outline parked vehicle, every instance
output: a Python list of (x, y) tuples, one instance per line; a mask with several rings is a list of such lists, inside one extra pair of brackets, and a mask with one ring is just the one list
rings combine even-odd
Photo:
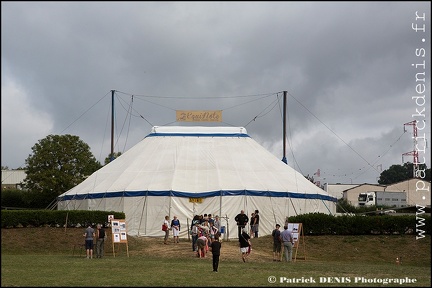
[[(399, 192), (377, 191), (372, 191), (370, 192), (360, 193), (358, 197), (358, 205), (361, 206), (374, 206), (372, 205), (378, 206), (399, 207), (403, 207), (407, 205), (407, 197), (406, 192)], [(387, 212), (390, 213), (392, 212)]]

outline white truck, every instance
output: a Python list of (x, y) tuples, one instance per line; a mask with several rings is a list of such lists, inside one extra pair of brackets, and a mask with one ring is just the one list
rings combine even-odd
[(358, 205), (361, 206), (373, 206), (373, 205), (377, 206), (398, 207), (402, 207), (407, 206), (407, 197), (406, 192), (401, 192), (379, 191), (370, 191), (368, 192), (360, 193), (358, 197)]

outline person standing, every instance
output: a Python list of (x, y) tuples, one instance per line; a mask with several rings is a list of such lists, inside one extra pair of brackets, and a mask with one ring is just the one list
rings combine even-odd
[(180, 226), (180, 222), (176, 215), (171, 222), (171, 228), (173, 232), (173, 237), (174, 243), (179, 243), (179, 238)]
[(208, 220), (209, 224), (213, 224), (212, 223), (214, 224), (214, 219), (212, 218), (212, 214), (208, 214)]
[(210, 242), (208, 243), (212, 243), (218, 234), (219, 231), (218, 230), (214, 225), (214, 222), (211, 222), (210, 225), (209, 234), (210, 238)]
[(208, 216), (206, 212), (203, 216), (201, 223), (205, 222), (203, 221), (208, 221)]
[(192, 238), (192, 250), (193, 252), (197, 251), (197, 245), (196, 245), (199, 234), (199, 221), (196, 221), (193, 226), (191, 230)]
[(246, 259), (249, 255), (250, 237), (246, 231), (246, 230), (247, 229), (243, 228), (239, 238), (239, 242), (240, 250), (242, 254), (242, 258), (243, 262), (246, 262)]
[(240, 240), (242, 233), (242, 231), (246, 226), (249, 220), (248, 216), (244, 213), (244, 210), (240, 210), (242, 211), (235, 217), (235, 221), (237, 222), (238, 232), (238, 236)]
[(169, 236), (170, 225), (169, 222), (169, 216), (167, 215), (164, 220), (163, 225), (164, 227), (163, 231), (165, 232), (164, 239), (164, 244), (169, 244), (167, 243)]
[(217, 234), (209, 247), (212, 253), (213, 267), (213, 272), (218, 272), (218, 268), (220, 255), (221, 247), (221, 242), (219, 242), (219, 237)]
[(91, 224), (89, 223), (83, 235), (85, 238), (85, 243), (86, 253), (87, 259), (92, 259), (93, 257), (93, 247), (94, 243), (95, 231)]
[(218, 230), (219, 232), (221, 229), (221, 223), (218, 215), (215, 216), (214, 225)]
[(103, 226), (100, 224), (97, 225), (96, 242), (96, 258), (102, 258), (104, 254), (104, 243), (106, 236), (105, 230)]
[(197, 223), (200, 224), (200, 220), (199, 217), (200, 217), (199, 215), (195, 215), (192, 220), (191, 222), (190, 229), (191, 231), (192, 229)]
[(280, 225), (281, 224), (276, 224), (276, 228), (272, 231), (273, 243), (273, 261), (281, 261), (281, 242), (282, 244), (281, 232), (279, 231)]
[(255, 238), (258, 238), (259, 224), (260, 217), (259, 214), (259, 210), (255, 210), (254, 223), (253, 227), (254, 235)]
[(255, 213), (251, 213), (250, 224), (250, 232), (249, 234), (252, 239), (255, 233), (254, 232), (254, 225)]
[(200, 228), (202, 232), (203, 230), (203, 234), (207, 237), (209, 235), (210, 231), (210, 226), (207, 219), (206, 221), (205, 219), (205, 221), (201, 223)]
[(286, 262), (291, 262), (292, 260), (292, 256), (293, 240), (292, 233), (289, 229), (288, 231), (288, 225), (285, 224), (284, 227), (284, 231), (282, 231), (281, 236), (283, 243)]

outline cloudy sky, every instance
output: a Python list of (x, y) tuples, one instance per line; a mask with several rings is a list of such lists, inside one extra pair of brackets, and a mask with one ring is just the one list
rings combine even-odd
[[(115, 90), (115, 151), (125, 152), (149, 134), (152, 126), (175, 125), (191, 125), (176, 121), (175, 110), (222, 110), (224, 122), (211, 125), (244, 126), (250, 136), (281, 160), (283, 156), (283, 91), (287, 91), (287, 128), (286, 155), (289, 165), (305, 175), (321, 172), (314, 178), (322, 183), (377, 183), (380, 172), (395, 164), (414, 161), (412, 156), (401, 154), (418, 151), (421, 162), (424, 156), (430, 169), (430, 2), (142, 2), (27, 2), (1, 1), (1, 165), (12, 169), (25, 166), (25, 161), (38, 141), (51, 134), (70, 134), (78, 136), (89, 145), (96, 158), (102, 163), (110, 152), (111, 114), (111, 90)], [(416, 120), (421, 121), (417, 135), (427, 139), (428, 145), (424, 152), (425, 140), (417, 139), (418, 149), (414, 148), (413, 125), (403, 125)], [(192, 125), (206, 126), (210, 124), (198, 122)]]

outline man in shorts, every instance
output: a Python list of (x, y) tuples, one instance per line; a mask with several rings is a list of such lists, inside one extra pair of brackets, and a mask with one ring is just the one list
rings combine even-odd
[(239, 240), (240, 250), (242, 254), (242, 258), (243, 262), (246, 262), (246, 258), (249, 256), (250, 236), (247, 234), (246, 229), (247, 228), (243, 228)]
[(87, 259), (92, 259), (93, 257), (93, 247), (94, 243), (95, 231), (90, 222), (83, 235), (85, 238), (85, 243), (86, 253)]

